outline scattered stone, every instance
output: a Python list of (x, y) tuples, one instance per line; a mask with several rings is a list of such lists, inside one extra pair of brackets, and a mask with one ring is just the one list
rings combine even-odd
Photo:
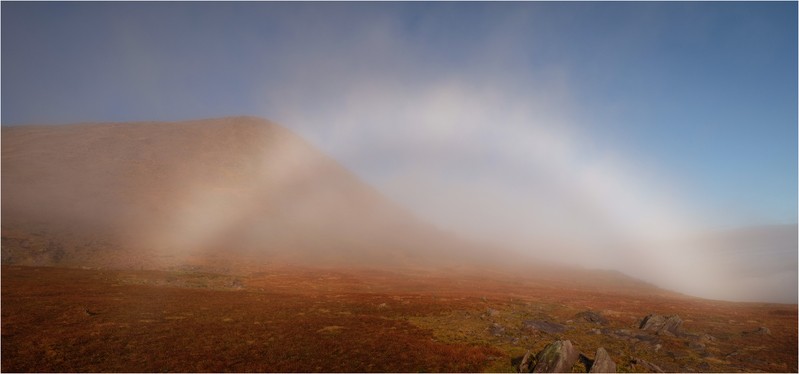
[(664, 371), (658, 366), (652, 363), (642, 359), (638, 358), (632, 358), (630, 362), (632, 364), (636, 365), (640, 365), (649, 370), (655, 372), (659, 373), (663, 373)]
[(603, 325), (607, 324), (607, 319), (599, 313), (589, 310), (581, 312), (574, 316), (580, 318), (588, 322)]
[(599, 335), (602, 333), (601, 330), (597, 329), (593, 328), (595, 329), (591, 329), (590, 331), (592, 334)]
[(230, 288), (237, 289), (242, 289), (244, 288), (244, 284), (243, 283), (240, 279), (236, 278), (228, 282), (227, 286)]
[(496, 310), (491, 308), (487, 308), (485, 315), (491, 317), (495, 317), (499, 315), (500, 313), (500, 312)]
[[(594, 362), (594, 360), (592, 360), (586, 356), (582, 353), (579, 353), (578, 357), (578, 361), (576, 365), (572, 368), (572, 372), (588, 372), (589, 370), (592, 366)], [(577, 370), (579, 369), (586, 369), (584, 370)]]
[(489, 328), (489, 333), (494, 336), (501, 336), (505, 333), (505, 328), (501, 325), (497, 323), (493, 323)]
[(679, 333), (679, 329), (683, 321), (679, 316), (675, 315), (666, 317), (655, 314), (650, 314), (643, 319), (639, 327), (641, 330), (652, 331), (657, 334), (672, 335), (676, 335)]
[(624, 329), (612, 330), (606, 330), (602, 330), (603, 333), (612, 335), (620, 339), (628, 341), (632, 343), (643, 342), (654, 345), (660, 343), (660, 338), (657, 336), (646, 334), (637, 334), (630, 330)]
[(537, 362), (532, 372), (537, 373), (570, 372), (578, 358), (578, 353), (574, 348), (569, 340), (558, 340), (546, 346), (542, 351), (537, 354), (536, 359)]
[(689, 341), (687, 344), (689, 349), (696, 351), (704, 351), (706, 348), (705, 344), (702, 343), (697, 341)]
[(590, 367), (589, 373), (616, 373), (616, 364), (610, 357), (606, 350), (602, 347), (599, 347), (596, 353), (595, 359), (593, 363)]
[(382, 303), (380, 304), (379, 304), (377, 308), (380, 309), (387, 309), (388, 307), (387, 303)]
[(528, 350), (522, 359), (518, 367), (518, 373), (531, 373), (535, 365), (535, 358), (530, 350)]
[(567, 330), (566, 326), (560, 324), (542, 320), (527, 320), (522, 323), (524, 328), (533, 330), (540, 331), (551, 334), (563, 333)]
[(762, 326), (752, 331), (746, 331), (742, 332), (743, 337), (744, 336), (753, 335), (770, 335), (771, 333), (769, 329), (765, 327)]
[(656, 344), (654, 347), (654, 351), (657, 352), (662, 348), (662, 345), (660, 344)]
[(89, 316), (95, 316), (99, 314), (99, 313), (91, 311), (88, 309), (84, 308), (83, 311), (84, 315)]
[(667, 355), (676, 360), (682, 360), (687, 358), (691, 355), (690, 354), (684, 350), (678, 350), (669, 350)]

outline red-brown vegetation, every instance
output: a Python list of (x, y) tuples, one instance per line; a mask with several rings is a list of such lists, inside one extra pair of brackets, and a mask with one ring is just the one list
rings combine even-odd
[[(520, 321), (541, 316), (572, 327), (562, 335), (585, 353), (604, 346), (623, 371), (647, 370), (629, 362), (639, 357), (673, 371), (796, 371), (797, 310), (795, 305), (753, 304), (718, 302), (661, 294), (648, 296), (645, 292), (587, 289), (518, 278), (464, 274), (402, 273), (341, 269), (276, 268), (245, 276), (174, 272), (91, 270), (2, 266), (2, 370), (18, 372), (75, 371), (262, 371), (403, 372), (432, 371), (510, 371), (512, 360), (528, 349), (540, 349), (555, 337), (518, 328)], [(662, 347), (655, 352), (649, 346), (589, 332), (595, 325), (574, 318), (576, 313), (588, 309), (599, 311), (609, 319), (609, 329), (633, 329), (646, 313), (680, 314), (685, 331), (711, 335), (718, 340), (707, 344), (706, 354), (698, 355), (677, 337), (660, 337)], [(493, 336), (486, 330), (493, 322), (508, 327), (504, 336)], [(741, 333), (765, 326), (771, 335), (746, 336)], [(497, 312), (492, 315), (484, 313), (488, 307)]]

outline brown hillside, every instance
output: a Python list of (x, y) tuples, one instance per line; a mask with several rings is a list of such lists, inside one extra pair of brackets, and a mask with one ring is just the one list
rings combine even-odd
[(395, 206), (335, 162), (286, 129), (264, 120), (250, 117), (230, 118), (164, 123), (158, 122), (6, 127), (2, 129), (2, 172), (3, 264), (155, 267), (191, 264), (221, 268), (246, 264), (252, 257), (263, 261), (334, 265), (395, 265), (430, 264), (445, 245), (449, 251), (460, 245), (456, 240), (416, 221), (412, 216)]

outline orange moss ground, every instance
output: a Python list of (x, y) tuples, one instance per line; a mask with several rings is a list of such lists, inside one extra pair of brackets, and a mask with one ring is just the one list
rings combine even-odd
[[(643, 358), (671, 371), (797, 371), (797, 305), (716, 302), (660, 293), (651, 295), (645, 290), (587, 289), (565, 284), (489, 275), (398, 273), (341, 269), (276, 268), (246, 276), (172, 272), (88, 270), (2, 266), (2, 370), (8, 372), (87, 371), (222, 371), (391, 372), (446, 371), (463, 372), (512, 370), (511, 361), (528, 349), (536, 349), (559, 337), (569, 338), (590, 357), (598, 346), (605, 346), (622, 370), (645, 370), (628, 363), (632, 357)], [(596, 326), (574, 318), (575, 313), (588, 309), (599, 311), (609, 319), (608, 329), (634, 329), (641, 317), (649, 313), (678, 314), (683, 318), (685, 331), (710, 334), (717, 338), (702, 356), (686, 347), (682, 339), (663, 337), (661, 349), (590, 332)], [(562, 337), (521, 330), (521, 320), (543, 318), (572, 327)], [(766, 325), (772, 335), (743, 337), (740, 333)], [(495, 322), (507, 329), (500, 337), (490, 334), (487, 329)], [(498, 312), (485, 314), (488, 307)]]

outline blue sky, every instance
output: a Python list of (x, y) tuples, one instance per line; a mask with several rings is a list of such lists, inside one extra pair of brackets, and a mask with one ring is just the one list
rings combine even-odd
[[(313, 3), (25, 3), (2, 3), (2, 125), (115, 121), (172, 120), (246, 114), (270, 118), (299, 133), (392, 197), (424, 216), (445, 226), (468, 227), (451, 208), (463, 205), (463, 200), (441, 201), (442, 190), (465, 185), (502, 196), (541, 194), (554, 202), (553, 211), (590, 195), (592, 210), (602, 222), (612, 216), (624, 222), (619, 230), (633, 230), (640, 211), (655, 217), (662, 208), (680, 206), (679, 217), (692, 217), (696, 229), (797, 222), (797, 3)], [(584, 191), (552, 199), (553, 191), (576, 190), (600, 174), (609, 191)], [(611, 203), (619, 194), (629, 198), (634, 209)], [(544, 188), (540, 182), (553, 180), (553, 174), (565, 178)], [(584, 216), (584, 206), (564, 218)]]

